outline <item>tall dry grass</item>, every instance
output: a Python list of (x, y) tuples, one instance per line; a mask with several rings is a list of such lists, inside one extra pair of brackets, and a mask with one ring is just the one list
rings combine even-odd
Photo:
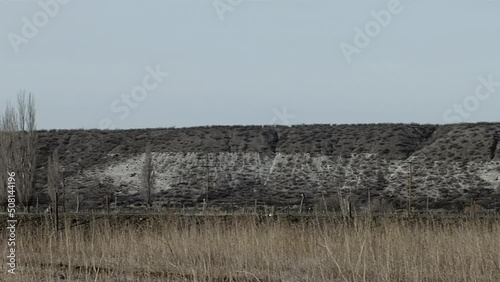
[[(310, 222), (291, 223), (284, 220), (266, 220), (259, 222), (253, 218), (228, 220), (209, 219), (201, 223), (189, 223), (180, 218), (154, 218), (138, 222), (129, 222), (100, 220), (74, 228), (67, 228), (56, 235), (49, 222), (37, 226), (21, 225), (17, 235), (19, 263), (17, 276), (3, 275), (5, 281), (344, 281), (500, 281), (500, 223), (496, 221), (464, 220), (453, 223), (419, 221), (415, 222), (387, 219), (376, 222), (359, 221), (352, 223), (314, 221)], [(0, 245), (6, 246), (5, 238), (1, 238)], [(2, 257), (6, 257), (6, 248), (2, 248)], [(1, 267), (5, 274), (5, 262)]]

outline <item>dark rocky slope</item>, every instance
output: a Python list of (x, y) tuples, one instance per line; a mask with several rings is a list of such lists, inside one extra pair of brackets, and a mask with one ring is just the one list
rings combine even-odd
[(138, 193), (144, 149), (148, 141), (152, 143), (158, 175), (155, 196), (155, 205), (169, 207), (201, 207), (209, 186), (209, 205), (224, 208), (253, 206), (256, 200), (260, 204), (297, 208), (303, 198), (306, 209), (337, 208), (349, 197), (359, 209), (366, 208), (369, 195), (373, 209), (402, 208), (407, 198), (410, 161), (413, 167), (413, 204), (416, 209), (435, 208), (461, 210), (473, 201), (489, 209), (500, 208), (500, 124), (480, 123), (474, 124), (440, 125), (390, 124), (273, 126), (221, 126), (169, 129), (118, 130), (114, 131), (80, 130), (44, 131), (39, 132), (40, 150), (36, 196), (42, 205), (48, 202), (45, 171), (49, 154), (58, 146), (68, 189), (66, 200), (74, 208), (77, 192), (80, 196), (83, 209), (102, 208), (106, 194), (114, 195), (122, 208), (140, 205), (142, 201)]

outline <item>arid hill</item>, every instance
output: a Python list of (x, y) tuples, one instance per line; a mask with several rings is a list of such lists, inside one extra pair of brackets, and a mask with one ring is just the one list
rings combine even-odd
[[(151, 142), (157, 176), (154, 203), (158, 206), (177, 208), (201, 207), (208, 193), (209, 206), (223, 209), (266, 205), (297, 209), (303, 201), (304, 209), (337, 209), (348, 199), (359, 209), (366, 209), (369, 203), (373, 210), (385, 210), (404, 207), (407, 200), (409, 182), (412, 188), (412, 201), (414, 209), (444, 209), (460, 211), (474, 203), (489, 209), (500, 209), (500, 124), (479, 123), (448, 125), (388, 124), (271, 126), (214, 126), (206, 127), (102, 131), (98, 130), (55, 130), (39, 132), (40, 150), (36, 182), (38, 199), (41, 205), (48, 204), (46, 173), (48, 157), (58, 146), (67, 186), (66, 201), (73, 210), (78, 193), (82, 209), (103, 208), (106, 195), (110, 195), (113, 207), (132, 208), (142, 205), (143, 201), (139, 193), (141, 182), (140, 178), (146, 144)], [(410, 182), (410, 162), (413, 169)]]

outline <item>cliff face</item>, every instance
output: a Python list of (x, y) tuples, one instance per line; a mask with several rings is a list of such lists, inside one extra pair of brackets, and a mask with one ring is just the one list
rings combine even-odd
[(306, 209), (337, 208), (347, 196), (359, 208), (366, 208), (369, 196), (373, 208), (402, 207), (406, 201), (410, 176), (410, 162), (412, 169), (411, 179), (413, 203), (416, 209), (429, 208), (462, 209), (473, 201), (487, 208), (500, 208), (500, 124), (483, 123), (451, 125), (382, 124), (364, 125), (308, 125), (288, 127), (276, 126), (224, 126), (170, 129), (149, 129), (118, 131), (81, 130), (40, 132), (40, 153), (36, 195), (42, 203), (47, 200), (45, 171), (48, 156), (57, 146), (65, 172), (68, 204), (74, 205), (76, 194), (80, 195), (82, 208), (98, 208), (104, 205), (104, 195), (113, 193), (120, 206), (127, 207), (140, 204), (142, 200), (138, 192), (141, 186), (140, 176), (147, 142), (152, 144), (157, 174), (155, 204), (168, 207), (200, 207), (206, 197), (207, 186), (209, 205), (224, 208), (258, 205), (297, 206), (303, 201)]

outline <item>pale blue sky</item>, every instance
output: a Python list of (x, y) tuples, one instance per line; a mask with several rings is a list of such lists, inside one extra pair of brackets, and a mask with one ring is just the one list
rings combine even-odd
[[(223, 7), (227, 0), (73, 0), (59, 7), (52, 18), (24, 43), (17, 43), (18, 54), (11, 43), (13, 34), (23, 37), (23, 16), (32, 22), (35, 14), (45, 13), (37, 1), (0, 0), (0, 108), (4, 108), (7, 99), (13, 100), (20, 89), (32, 90), (37, 98), (39, 128), (98, 128), (109, 123), (118, 128), (164, 127), (177, 126), (289, 123), (362, 123), (395, 122), (442, 123), (457, 121), (499, 121), (500, 84), (482, 88), (483, 99), (473, 98), (481, 76), (500, 83), (500, 0), (401, 0), (399, 6), (402, 11), (392, 15), (389, 23), (348, 63), (340, 47), (342, 41), (354, 47), (355, 27), (362, 29), (375, 18), (370, 11), (387, 10), (391, 0), (279, 0), (245, 1), (219, 16), (213, 4)], [(157, 67), (170, 75), (148, 92), (147, 98), (133, 105), (120, 102), (121, 95), (129, 95), (134, 87), (142, 85), (148, 71)], [(455, 104), (467, 107), (461, 115), (453, 108)], [(282, 117), (285, 108), (289, 118)]]

